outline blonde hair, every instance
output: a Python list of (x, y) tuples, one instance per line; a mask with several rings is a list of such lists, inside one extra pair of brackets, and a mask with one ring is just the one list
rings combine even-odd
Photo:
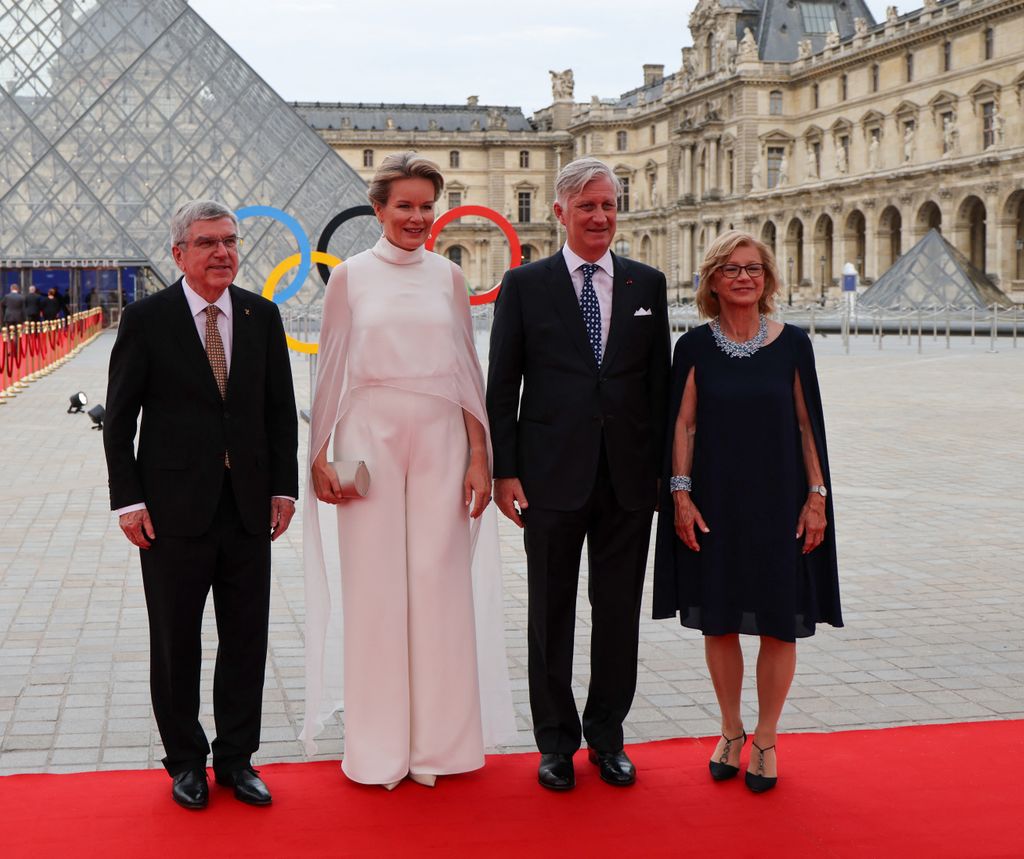
[(779, 288), (779, 277), (774, 255), (768, 245), (748, 233), (736, 230), (728, 230), (717, 237), (707, 249), (699, 271), (699, 283), (695, 298), (698, 310), (703, 317), (717, 317), (720, 312), (720, 303), (716, 293), (712, 291), (712, 276), (729, 258), (738, 247), (752, 247), (758, 251), (764, 268), (764, 290), (759, 299), (759, 311), (763, 314), (771, 314), (775, 308), (774, 298)]
[(444, 179), (439, 167), (436, 163), (412, 151), (408, 151), (385, 156), (375, 173), (369, 185), (367, 193), (371, 202), (382, 207), (386, 205), (389, 197), (391, 183), (397, 180), (409, 178), (425, 178), (434, 185), (434, 202), (440, 198), (444, 185)]

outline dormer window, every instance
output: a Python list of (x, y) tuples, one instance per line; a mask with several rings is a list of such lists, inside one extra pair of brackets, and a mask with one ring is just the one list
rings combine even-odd
[(830, 0), (800, 0), (800, 8), (803, 26), (806, 33), (811, 34), (824, 34), (834, 30), (839, 31), (836, 23), (835, 4)]

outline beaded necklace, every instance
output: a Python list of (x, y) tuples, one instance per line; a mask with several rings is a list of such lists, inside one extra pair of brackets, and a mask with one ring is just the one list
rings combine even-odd
[(722, 331), (717, 317), (712, 319), (709, 324), (714, 339), (719, 348), (727, 355), (734, 358), (744, 358), (753, 356), (765, 343), (768, 331), (767, 317), (760, 313), (758, 332), (750, 339), (743, 342), (736, 342), (728, 338)]

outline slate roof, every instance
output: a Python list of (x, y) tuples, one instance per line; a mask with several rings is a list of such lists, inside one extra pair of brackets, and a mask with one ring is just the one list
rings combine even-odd
[(769, 62), (792, 62), (798, 58), (798, 43), (806, 38), (811, 40), (813, 53), (824, 49), (827, 32), (807, 32), (803, 7), (818, 7), (821, 12), (832, 12), (840, 38), (844, 40), (854, 35), (854, 18), (864, 18), (870, 28), (877, 24), (865, 0), (772, 0), (764, 0), (758, 28), (754, 32), (761, 61)]
[(434, 120), (439, 131), (491, 130), (492, 119), (496, 114), (502, 118), (511, 132), (529, 132), (537, 129), (523, 113), (521, 107), (480, 105), (409, 104), (387, 103), (341, 103), (295, 102), (292, 106), (309, 126), (317, 130), (336, 130), (343, 127), (355, 130), (384, 130), (388, 128), (388, 118), (392, 120), (394, 130), (409, 131), (427, 131)]
[(963, 308), (974, 306), (980, 308), (989, 307), (994, 304), (1004, 307), (1014, 306), (1012, 300), (936, 230), (932, 229), (921, 240), (905, 253), (868, 289), (858, 299), (858, 305), (873, 307), (929, 308), (950, 305)]

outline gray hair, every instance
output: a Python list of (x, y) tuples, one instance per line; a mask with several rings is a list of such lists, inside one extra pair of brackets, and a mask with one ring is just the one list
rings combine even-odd
[(612, 183), (617, 197), (621, 192), (621, 182), (608, 165), (598, 159), (587, 156), (568, 163), (559, 173), (555, 181), (555, 190), (556, 200), (564, 207), (571, 198), (579, 194), (587, 184), (595, 179), (606, 178)]
[(239, 221), (233, 211), (221, 203), (210, 200), (193, 200), (182, 205), (173, 215), (170, 222), (170, 233), (172, 246), (186, 241), (189, 229), (193, 223), (200, 221), (221, 219), (226, 217), (232, 219), (237, 234)]

